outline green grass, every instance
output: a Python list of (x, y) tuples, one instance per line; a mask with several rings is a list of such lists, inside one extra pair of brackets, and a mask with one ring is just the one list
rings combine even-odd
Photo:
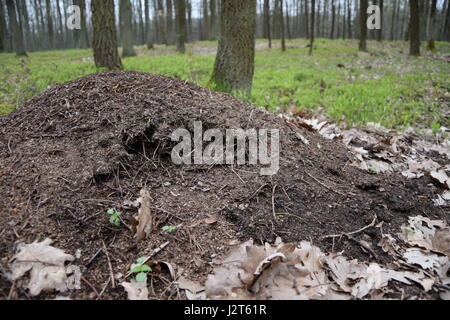
[[(399, 128), (419, 125), (434, 128), (450, 125), (441, 112), (442, 101), (449, 99), (450, 84), (449, 79), (450, 67), (444, 58), (434, 59), (424, 51), (424, 56), (417, 58), (407, 56), (408, 44), (403, 42), (368, 42), (372, 56), (357, 56), (357, 41), (350, 41), (317, 39), (313, 57), (308, 56), (305, 40), (288, 41), (288, 52), (282, 52), (279, 48), (267, 49), (263, 40), (257, 40), (256, 64), (251, 103), (256, 106), (266, 108), (271, 111), (295, 108), (320, 112), (337, 121), (345, 121), (349, 124), (364, 124), (368, 122), (376, 122), (388, 127)], [(94, 67), (90, 50), (66, 50), (30, 53), (29, 58), (19, 58), (11, 54), (0, 54), (0, 114), (7, 114), (33, 96), (42, 92), (49, 86), (55, 83), (68, 81), (100, 70)], [(207, 87), (213, 66), (215, 42), (198, 42), (188, 46), (188, 54), (182, 55), (176, 53), (173, 48), (158, 46), (150, 52), (140, 46), (137, 51), (143, 55), (122, 60), (126, 69), (161, 74), (193, 82)], [(450, 44), (438, 42), (435, 54), (442, 55), (449, 52)]]

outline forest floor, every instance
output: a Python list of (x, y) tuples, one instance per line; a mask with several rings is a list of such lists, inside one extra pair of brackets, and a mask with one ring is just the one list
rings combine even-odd
[[(249, 105), (229, 95), (210, 91), (189, 82), (140, 72), (96, 73), (88, 51), (36, 53), (22, 62), (11, 55), (0, 56), (7, 67), (2, 97), (12, 104), (20, 102), (18, 109), (0, 117), (0, 299), (53, 299), (61, 296), (76, 299), (123, 299), (127, 298), (158, 299), (250, 298), (345, 299), (449, 299), (450, 291), (450, 215), (450, 144), (447, 130), (449, 118), (448, 45), (438, 43), (440, 51), (420, 58), (408, 58), (405, 43), (383, 44), (384, 50), (374, 42), (372, 55), (357, 55), (353, 42), (318, 40), (317, 56), (307, 57), (304, 40), (290, 41), (288, 53), (263, 49), (265, 43), (259, 42), (253, 103), (283, 114), (274, 114)], [(204, 129), (261, 128), (280, 130), (280, 169), (275, 176), (260, 176), (261, 165), (174, 165), (169, 156), (175, 143), (169, 139), (174, 129), (185, 128), (192, 133), (194, 121), (202, 121)], [(214, 43), (203, 43), (192, 48), (201, 55), (176, 55), (171, 48), (159, 47), (150, 52), (141, 48), (138, 57), (124, 59), (125, 67), (166, 74), (205, 85), (213, 62)], [(404, 128), (413, 124), (418, 130), (397, 131), (382, 126)], [(22, 104), (28, 93), (26, 83), (35, 96)], [(275, 83), (286, 91), (269, 91)], [(291, 96), (287, 88), (296, 88)]]
[[(436, 52), (423, 51), (423, 56), (418, 58), (408, 57), (408, 42), (383, 42), (369, 41), (370, 55), (357, 54), (357, 41), (317, 39), (313, 57), (308, 56), (307, 40), (293, 40), (287, 42), (288, 52), (281, 52), (278, 42), (274, 42), (274, 49), (268, 50), (266, 41), (257, 40), (256, 66), (251, 104), (273, 111), (291, 109), (316, 111), (338, 122), (360, 125), (370, 122), (379, 123), (390, 128), (425, 127), (437, 131), (441, 126), (450, 127), (447, 111), (441, 107), (449, 95), (450, 43), (438, 43)], [(46, 90), (50, 85), (67, 81), (99, 71), (94, 67), (91, 50), (65, 50), (58, 51), (30, 53), (29, 58), (23, 59), (10, 54), (0, 54), (0, 114), (6, 114), (33, 96)], [(157, 45), (154, 50), (147, 50), (144, 46), (136, 48), (139, 56), (123, 59), (125, 69), (164, 75), (189, 81), (207, 88), (213, 65), (217, 42), (198, 42), (187, 45), (188, 54), (180, 55), (175, 52), (175, 48)]]

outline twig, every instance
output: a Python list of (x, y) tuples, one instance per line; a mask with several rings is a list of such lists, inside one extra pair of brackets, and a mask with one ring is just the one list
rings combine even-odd
[(108, 265), (110, 272), (110, 274), (112, 285), (113, 290), (115, 287), (115, 283), (113, 270), (111, 262), (109, 256), (107, 248), (103, 240), (102, 241), (103, 247), (103, 251), (105, 254), (107, 259)]
[[(148, 261), (155, 255), (164, 249), (170, 242), (169, 240), (153, 250), (150, 254), (141, 264), (143, 265)], [(128, 273), (125, 277), (125, 279), (129, 277), (129, 276), (133, 273), (129, 272)]]
[(311, 178), (323, 187), (342, 196), (346, 196), (345, 194), (341, 193), (340, 192), (329, 187), (324, 184), (320, 181), (305, 170), (305, 173)]
[(321, 239), (336, 238), (340, 237), (345, 236), (353, 235), (361, 232), (369, 228), (374, 226), (377, 219), (377, 218), (376, 214), (372, 222), (368, 225), (358, 230), (352, 232), (346, 233), (336, 234), (332, 235), (322, 236)]
[(85, 265), (85, 267), (89, 267), (90, 265), (93, 261), (99, 254), (102, 250), (103, 249), (98, 249), (98, 250)]
[(273, 215), (276, 222), (277, 219), (275, 209), (275, 193), (277, 186), (276, 184), (273, 188), (272, 193), (272, 207)]
[(80, 277), (82, 281), (86, 283), (94, 292), (96, 295), (98, 300), (102, 299), (101, 298), (101, 297), (95, 287), (85, 278), (81, 275)]
[(293, 214), (289, 213), (278, 213), (275, 215), (280, 216), (286, 216), (294, 218), (300, 220), (301, 222), (305, 222), (306, 221), (302, 218)]

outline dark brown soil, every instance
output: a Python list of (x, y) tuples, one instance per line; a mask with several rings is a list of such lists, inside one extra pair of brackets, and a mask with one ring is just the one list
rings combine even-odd
[[(370, 223), (376, 215), (385, 232), (396, 233), (409, 216), (420, 215), (449, 221), (446, 209), (435, 207), (430, 199), (440, 190), (427, 178), (409, 182), (397, 175), (372, 175), (349, 165), (353, 156), (339, 142), (323, 140), (319, 135), (276, 116), (254, 108), (226, 94), (218, 93), (176, 79), (136, 72), (106, 72), (88, 76), (53, 87), (18, 110), (0, 119), (0, 241), (1, 263), (4, 269), (14, 252), (17, 239), (28, 242), (49, 237), (56, 241), (54, 245), (72, 254), (81, 249), (81, 257), (77, 262), (82, 268), (83, 275), (99, 292), (105, 288), (102, 298), (126, 298), (122, 287), (112, 288), (106, 255), (99, 251), (106, 242), (114, 273), (125, 274), (130, 263), (169, 240), (169, 245), (153, 259), (169, 262), (189, 278), (202, 280), (211, 269), (210, 263), (216, 256), (226, 252), (231, 240), (253, 238), (259, 242), (272, 241), (279, 236), (286, 242), (308, 240), (328, 251), (344, 251), (347, 256), (372, 261), (376, 259), (361, 250), (359, 244), (345, 240), (320, 240), (321, 236), (356, 230)], [(170, 152), (175, 143), (170, 141), (170, 134), (177, 128), (193, 130), (193, 121), (202, 121), (204, 130), (211, 128), (253, 128), (280, 129), (281, 155), (279, 173), (273, 176), (259, 176), (259, 166), (177, 166), (171, 163)], [(161, 228), (145, 241), (137, 243), (129, 229), (111, 225), (106, 210), (112, 207), (122, 211), (124, 220), (128, 220), (138, 209), (124, 205), (125, 200), (135, 200), (144, 186), (150, 190), (153, 200), (153, 210), (160, 227), (167, 225), (180, 226), (175, 233), (164, 233)], [(169, 276), (163, 273), (152, 278), (154, 294), (159, 298), (177, 298), (176, 292), (168, 280)], [(356, 236), (371, 241), (381, 263), (390, 260), (375, 247), (380, 237), (379, 229), (371, 228)], [(91, 298), (93, 292), (84, 282), (82, 290), (73, 293), (71, 298)], [(11, 284), (2, 278), (0, 282), (0, 299), (9, 296)], [(209, 215), (216, 215), (219, 221), (213, 225), (202, 222)], [(296, 131), (311, 141), (309, 147), (296, 137)], [(16, 298), (27, 298), (22, 291), (16, 290)]]

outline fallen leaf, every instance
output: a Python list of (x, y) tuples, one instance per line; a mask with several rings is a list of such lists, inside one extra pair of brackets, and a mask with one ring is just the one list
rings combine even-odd
[[(72, 255), (66, 254), (63, 250), (50, 246), (53, 241), (47, 238), (41, 242), (36, 241), (30, 244), (20, 244), (18, 247), (18, 252), (13, 258), (13, 262), (10, 267), (12, 271), (11, 278), (13, 280), (19, 279), (26, 273), (31, 270), (30, 275), (30, 279), (27, 285), (31, 295), (35, 296), (40, 294), (44, 290), (56, 290), (63, 293), (69, 289), (74, 289), (79, 288), (79, 278), (81, 275), (78, 268), (73, 267), (70, 269), (66, 269), (65, 264), (66, 261), (72, 261), (75, 259)], [(75, 269), (79, 271), (68, 282), (67, 274), (75, 273)]]
[(136, 233), (137, 235), (137, 240), (140, 241), (144, 239), (151, 234), (155, 227), (154, 217), (152, 216), (150, 207), (151, 205), (151, 200), (150, 193), (145, 189), (140, 190), (140, 195), (139, 202), (141, 203), (140, 207), (138, 211), (138, 224)]
[(131, 280), (131, 282), (122, 282), (121, 284), (124, 288), (128, 295), (128, 300), (149, 300), (149, 292), (147, 287), (147, 283), (146, 281), (138, 282), (134, 280)]

